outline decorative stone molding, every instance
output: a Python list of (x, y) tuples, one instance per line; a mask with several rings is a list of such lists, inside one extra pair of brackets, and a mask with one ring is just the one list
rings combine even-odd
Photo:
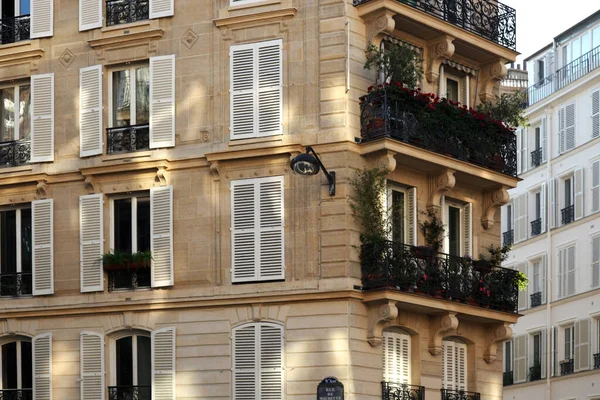
[(36, 186), (36, 194), (39, 199), (44, 199), (48, 198), (48, 189), (49, 187), (47, 183), (47, 180), (43, 179), (44, 180), (39, 180)]
[(479, 97), (482, 102), (488, 102), (493, 100), (494, 96), (493, 92), (494, 86), (507, 76), (508, 71), (505, 65), (504, 66), (505, 61), (501, 59), (490, 63), (483, 65), (480, 71), (479, 82)]
[(491, 326), (486, 329), (487, 343), (484, 352), (484, 359), (488, 364), (494, 362), (497, 358), (497, 350), (498, 344), (508, 340), (512, 337), (512, 328), (507, 324), (496, 324)]
[(506, 186), (502, 186), (501, 188), (484, 193), (483, 204), (484, 213), (481, 218), (481, 223), (484, 229), (490, 229), (494, 224), (494, 216), (497, 210), (502, 206), (506, 204), (510, 201), (510, 197)]
[(157, 167), (156, 178), (156, 182), (158, 182), (160, 187), (161, 186), (167, 186), (167, 179), (166, 166), (159, 166)]
[(367, 40), (374, 45), (378, 46), (383, 37), (394, 32), (395, 26), (395, 21), (393, 17), (397, 13), (384, 9), (381, 12), (372, 14), (367, 18), (365, 19), (367, 36)]
[[(223, 17), (212, 20), (216, 27), (227, 30), (260, 25), (267, 23), (280, 21), (282, 22), (295, 16), (297, 9), (292, 7), (275, 10), (242, 14), (242, 15)], [(283, 25), (283, 29), (287, 29), (287, 27)]]
[(425, 75), (428, 82), (433, 83), (438, 80), (439, 74), (440, 66), (445, 59), (452, 57), (455, 51), (455, 47), (453, 43), (455, 39), (453, 36), (445, 35), (435, 39), (428, 43), (427, 48), (426, 64)]
[(85, 179), (84, 183), (87, 189), (89, 194), (92, 194), (101, 193), (101, 190), (99, 186), (95, 180), (92, 176), (87, 176)]
[(454, 174), (456, 171), (452, 169), (446, 169), (436, 176), (429, 176), (429, 198), (426, 206), (428, 211), (436, 213), (441, 210), (441, 197), (448, 191), (455, 187), (456, 181)]
[(388, 171), (388, 173), (395, 171), (397, 163), (395, 157), (397, 153), (388, 150), (383, 153), (382, 154), (377, 160), (377, 166)]
[(374, 347), (381, 345), (383, 338), (383, 328), (386, 323), (395, 319), (398, 317), (398, 309), (394, 301), (389, 301), (386, 303), (378, 306), (369, 307), (368, 312), (368, 334), (367, 339), (370, 345)]
[(435, 355), (441, 354), (442, 348), (442, 341), (445, 335), (453, 331), (457, 330), (459, 323), (455, 313), (447, 313), (447, 314), (430, 317), (430, 335), (429, 350), (430, 354)]

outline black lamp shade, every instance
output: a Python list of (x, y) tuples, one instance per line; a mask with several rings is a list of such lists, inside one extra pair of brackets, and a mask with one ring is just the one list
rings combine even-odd
[(305, 176), (317, 175), (320, 169), (319, 164), (315, 158), (312, 154), (303, 153), (293, 158), (291, 162), (291, 167), (297, 174)]

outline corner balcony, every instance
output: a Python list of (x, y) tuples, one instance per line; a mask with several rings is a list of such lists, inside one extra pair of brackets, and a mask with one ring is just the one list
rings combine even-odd
[(425, 388), (422, 386), (404, 384), (382, 381), (382, 399), (385, 400), (407, 399), (414, 400), (425, 400)]

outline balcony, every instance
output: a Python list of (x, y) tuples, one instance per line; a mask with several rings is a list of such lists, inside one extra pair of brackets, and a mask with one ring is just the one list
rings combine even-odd
[(507, 231), (502, 234), (503, 238), (503, 245), (506, 246), (510, 246), (514, 244), (514, 230), (512, 229)]
[(109, 291), (120, 290), (134, 290), (140, 288), (147, 288), (151, 287), (151, 271), (150, 267), (140, 267), (136, 268), (127, 268), (116, 270), (108, 270), (109, 284)]
[(106, 25), (111, 26), (135, 22), (149, 19), (149, 0), (106, 0)]
[(538, 292), (531, 294), (530, 298), (531, 304), (531, 308), (533, 308), (541, 305), (542, 303), (542, 294), (541, 292)]
[(33, 396), (32, 389), (4, 389), (0, 391), (0, 400), (33, 400)]
[(518, 271), (510, 269), (485, 265), (466, 257), (457, 257), (442, 253), (437, 253), (426, 247), (417, 247), (389, 241), (383, 241), (363, 244), (361, 248), (362, 276), (363, 291), (390, 290), (411, 293), (418, 295), (429, 296), (517, 314), (518, 287), (515, 280)]
[(425, 400), (425, 388), (422, 386), (411, 385), (394, 383), (395, 382), (386, 382), (381, 382), (382, 386), (382, 400), (399, 400), (403, 399), (418, 400)]
[(31, 145), (30, 140), (16, 140), (18, 141), (0, 142), (0, 167), (13, 167), (29, 163), (31, 151)]
[(538, 148), (530, 153), (531, 155), (531, 167), (534, 168), (542, 164), (542, 148)]
[(112, 386), (108, 388), (108, 400), (151, 400), (151, 386)]
[(503, 386), (509, 386), (513, 384), (514, 383), (513, 372), (514, 371), (507, 371), (503, 372)]
[(13, 273), (0, 274), (0, 296), (7, 297), (11, 297), (30, 296), (32, 293), (32, 272), (22, 272), (18, 273)]
[(124, 153), (140, 151), (149, 149), (149, 127), (148, 123), (143, 125), (134, 125), (125, 127), (107, 128), (107, 153), (110, 154)]
[(572, 358), (560, 362), (560, 376), (572, 374), (574, 371), (574, 359)]
[(11, 18), (9, 17), (3, 17), (0, 21), (0, 34), (1, 44), (8, 44), (30, 39), (30, 15), (22, 15)]
[(561, 224), (564, 225), (568, 224), (574, 221), (574, 210), (575, 212), (574, 205), (572, 205), (561, 209)]
[(541, 379), (541, 366), (538, 361), (537, 363), (533, 366), (529, 368), (529, 379), (527, 379), (531, 382), (536, 381)]
[(408, 90), (395, 83), (371, 91), (360, 98), (361, 124), (361, 142), (363, 143), (383, 138), (390, 138), (426, 150), (470, 163), (512, 177), (517, 176), (516, 137), (513, 132), (497, 121), (491, 121), (485, 116), (443, 99), (431, 100), (435, 95)]
[(593, 355), (593, 369), (600, 369), (600, 353), (597, 353)]
[(540, 234), (541, 234), (542, 226), (542, 222), (541, 218), (539, 218), (530, 222), (531, 228), (531, 236), (536, 236)]
[(441, 389), (441, 400), (480, 400), (480, 393), (475, 392), (471, 392), (459, 390)]

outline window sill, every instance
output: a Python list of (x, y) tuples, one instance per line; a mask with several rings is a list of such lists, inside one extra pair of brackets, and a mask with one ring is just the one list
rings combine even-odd
[(12, 167), (8, 167), (0, 168), (0, 175), (8, 174), (12, 174), (20, 172), (27, 172), (32, 171), (32, 165), (30, 164), (25, 164), (27, 165), (23, 165)]
[[(99, 30), (104, 33), (107, 32), (113, 32), (122, 30), (127, 31), (130, 29), (135, 29), (139, 27), (143, 27), (146, 26), (150, 27), (151, 23), (150, 19), (142, 20), (124, 24), (120, 24), (109, 26), (104, 26)], [(124, 32), (121, 34), (127, 34), (130, 32)]]
[[(40, 39), (30, 39), (8, 44), (0, 45), (0, 67), (11, 65), (10, 72), (10, 78), (30, 77), (34, 72), (32, 65), (34, 61), (37, 61), (44, 56), (44, 50), (39, 47)], [(25, 69), (22, 71), (22, 67), (15, 69), (14, 66), (19, 64), (27, 64)], [(8, 78), (9, 76), (5, 76), (9, 71), (0, 73), (0, 78)]]
[(113, 161), (122, 160), (125, 162), (135, 158), (150, 158), (152, 153), (151, 149), (146, 151), (141, 151), (126, 153), (110, 154), (103, 154), (101, 157), (102, 161)]
[(230, 12), (240, 10), (253, 8), (272, 5), (281, 4), (282, 0), (240, 0), (240, 4), (230, 5), (227, 10)]
[[(137, 53), (134, 49), (140, 46), (145, 46), (144, 58), (148, 58), (150, 50), (148, 46), (150, 43), (154, 43), (162, 38), (164, 34), (164, 30), (160, 29), (159, 20), (145, 20), (143, 21), (137, 21), (133, 23), (100, 28), (93, 31), (93, 38), (88, 40), (88, 44), (95, 50), (109, 50), (130, 48), (134, 51), (127, 52), (129, 58), (135, 58)], [(103, 53), (96, 58), (103, 59)]]
[(268, 0), (262, 1), (248, 0), (246, 3), (232, 6), (230, 4), (226, 7), (219, 10), (219, 17), (213, 20), (214, 25), (219, 28), (236, 29), (243, 26), (259, 26), (268, 22), (279, 21), (283, 21), (294, 17), (297, 11), (292, 5), (292, 0)]
[(258, 143), (278, 142), (282, 144), (284, 135), (275, 135), (277, 136), (262, 137), (246, 139), (232, 140), (229, 141), (229, 146), (236, 146), (253, 144)]

